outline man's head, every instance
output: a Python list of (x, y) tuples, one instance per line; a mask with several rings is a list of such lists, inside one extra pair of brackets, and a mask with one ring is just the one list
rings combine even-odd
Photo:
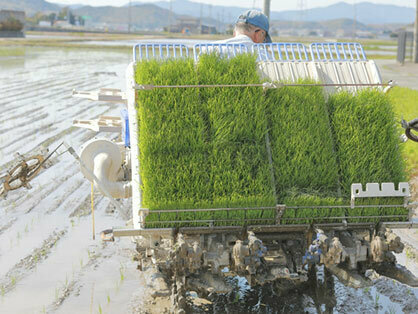
[(270, 43), (271, 39), (268, 33), (269, 29), (269, 23), (268, 19), (264, 14), (257, 10), (248, 10), (239, 16), (236, 22), (234, 30), (236, 36), (238, 34), (243, 34), (248, 36), (252, 39), (254, 43)]

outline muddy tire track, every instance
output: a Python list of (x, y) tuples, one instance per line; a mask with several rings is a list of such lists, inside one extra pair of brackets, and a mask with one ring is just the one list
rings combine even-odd
[(18, 218), (14, 218), (12, 219), (8, 222), (2, 226), (0, 226), (0, 235), (4, 232), (10, 228), (17, 219)]

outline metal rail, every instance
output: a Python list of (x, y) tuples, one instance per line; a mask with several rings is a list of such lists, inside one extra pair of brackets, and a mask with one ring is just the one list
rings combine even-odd
[(152, 59), (158, 59), (162, 60), (176, 58), (187, 58), (192, 57), (196, 61), (199, 59), (200, 55), (213, 52), (217, 52), (223, 57), (231, 58), (243, 53), (251, 53), (258, 56), (258, 61), (277, 62), (298, 62), (321, 61), (367, 61), (367, 57), (361, 44), (352, 42), (316, 43), (312, 43), (308, 48), (302, 43), (288, 43), (284, 42), (272, 43), (249, 44), (235, 43), (201, 43), (193, 45), (193, 48), (189, 48), (185, 43), (174, 43), (162, 42), (160, 43), (139, 43), (133, 46), (133, 62)]
[[(182, 220), (152, 221), (146, 222), (146, 225), (159, 224), (170, 224), (168, 225), (189, 223), (198, 224), (207, 224), (232, 223), (248, 223), (252, 222), (273, 221), (277, 220), (274, 216), (270, 218), (254, 218), (241, 220), (239, 219), (225, 219), (213, 220), (209, 219), (205, 220)], [(385, 219), (400, 218), (408, 218), (408, 215), (390, 215), (386, 216), (355, 216), (321, 217), (286, 217), (288, 218), (281, 217), (281, 220), (290, 221), (306, 221), (306, 220), (314, 222), (314, 221), (329, 220), (350, 220), (355, 219), (359, 220), (370, 219), (375, 219), (379, 221), (384, 221)]]
[(310, 46), (311, 59), (314, 61), (366, 61), (367, 59), (366, 55), (361, 44), (357, 43), (349, 42), (343, 43), (312, 43)]
[[(247, 231), (252, 231), (258, 233), (275, 233), (298, 232), (304, 232), (310, 229), (335, 230), (371, 229), (376, 228), (376, 222), (363, 222), (361, 223), (329, 223), (323, 224), (319, 223), (315, 224), (298, 224), (276, 225), (259, 225), (237, 226), (186, 227), (172, 228), (158, 228), (136, 229), (115, 228), (108, 231), (115, 237), (134, 236), (149, 236), (172, 237), (178, 232), (185, 234), (210, 234), (219, 233), (223, 234), (228, 233), (236, 233), (241, 234)], [(418, 222), (381, 222), (382, 226), (394, 229), (405, 229), (418, 228)]]
[[(230, 208), (189, 209), (178, 209), (170, 210), (164, 209), (158, 210), (140, 209), (140, 211), (147, 212), (149, 216), (149, 220), (144, 223), (145, 228), (154, 228), (158, 226), (169, 225), (179, 227), (185, 224), (197, 225), (210, 227), (210, 228), (224, 224), (229, 225), (239, 225), (246, 226), (254, 224), (259, 225), (273, 224), (278, 225), (295, 224), (293, 223), (302, 222), (331, 224), (336, 221), (340, 221), (345, 225), (349, 222), (377, 223), (388, 222), (392, 220), (408, 221), (410, 217), (409, 213), (394, 215), (374, 215), (360, 216), (358, 215), (350, 216), (350, 210), (355, 209), (380, 208), (378, 209), (390, 208), (397, 209), (402, 208), (406, 209), (414, 206), (414, 204), (400, 204), (396, 205), (376, 204), (371, 205), (357, 205), (353, 208), (351, 205), (330, 205), (308, 206), (288, 206), (282, 205), (262, 207)], [(337, 216), (321, 216), (311, 217), (307, 216), (299, 217), (285, 217), (286, 210), (295, 210), (295, 214), (303, 209), (321, 210), (344, 209), (344, 214)], [(226, 213), (226, 217), (222, 217), (222, 219), (215, 219), (215, 212), (222, 212)], [(230, 212), (239, 212), (241, 217), (235, 218), (230, 217)], [(259, 218), (248, 217), (249, 211), (258, 213)], [(167, 214), (176, 215), (167, 220), (163, 220), (161, 215)], [(207, 215), (206, 219), (199, 219), (196, 213), (203, 213)], [(181, 213), (187, 215), (187, 219), (182, 220), (180, 217)], [(272, 217), (266, 217), (263, 215), (269, 215)], [(364, 220), (373, 220), (368, 222)]]
[(142, 90), (140, 91), (158, 89), (183, 88), (211, 88), (248, 87), (261, 87), (266, 89), (270, 88), (293, 87), (382, 87), (393, 86), (392, 81), (387, 83), (317, 83), (308, 84), (286, 83), (274, 83), (250, 84), (207, 84), (185, 85), (157, 85), (149, 84), (135, 85), (135, 90)]
[[(174, 209), (150, 210), (146, 208), (141, 208), (140, 211), (145, 211), (156, 214), (161, 213), (176, 213), (199, 212), (205, 212), (228, 211), (238, 211), (236, 210), (246, 211), (261, 210), (259, 211), (268, 210), (276, 210), (278, 206), (269, 206), (267, 207), (254, 207), (232, 208), (219, 208), (197, 209)], [(279, 205), (281, 206), (285, 206), (286, 209), (353, 209), (350, 205), (317, 205), (319, 206), (311, 205), (295, 206)], [(411, 207), (417, 204), (413, 203), (405, 205), (404, 204), (394, 205), (380, 204), (370, 205), (355, 205), (354, 209), (359, 208), (373, 208), (377, 207), (382, 208), (390, 208)]]

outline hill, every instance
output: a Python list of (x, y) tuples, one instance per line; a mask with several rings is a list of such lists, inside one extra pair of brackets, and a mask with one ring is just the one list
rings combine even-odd
[[(186, 0), (173, 0), (171, 4), (167, 1), (161, 1), (152, 3), (140, 2), (132, 2), (132, 7), (124, 6), (120, 7), (110, 6), (95, 7), (75, 5), (71, 6), (76, 15), (90, 16), (92, 22), (120, 23), (126, 24), (130, 9), (133, 23), (139, 28), (152, 29), (160, 28), (169, 25), (171, 15), (171, 23), (175, 23), (176, 19), (181, 15), (192, 16), (197, 18), (202, 17), (205, 24), (213, 25), (232, 24), (238, 15), (247, 9), (242, 7), (209, 5)], [(359, 24), (408, 24), (413, 22), (415, 18), (415, 9), (393, 5), (386, 5), (362, 2), (355, 5), (344, 2), (339, 3), (324, 7), (305, 10), (303, 21), (316, 22), (322, 22), (330, 20), (357, 20)], [(41, 0), (0, 0), (0, 9), (24, 10), (29, 17), (37, 12), (57, 12), (61, 10), (63, 4), (56, 4)], [(301, 11), (273, 11), (270, 16), (273, 24), (277, 21), (289, 23), (289, 27), (294, 27), (296, 21), (301, 21)], [(170, 6), (173, 13), (170, 15)]]
[(297, 21), (289, 23), (288, 21), (278, 21), (276, 20), (271, 23), (271, 27), (275, 28), (279, 30), (290, 29), (295, 29), (328, 30), (332, 30), (343, 29), (352, 30), (355, 25), (357, 31), (369, 31), (373, 29), (372, 27), (355, 21), (351, 19), (346, 19), (337, 19), (315, 22), (301, 22)]
[(33, 15), (38, 12), (57, 12), (61, 9), (59, 5), (55, 4), (42, 0), (12, 0), (14, 1), (6, 0), (0, 0), (0, 9), (25, 11), (26, 15), (29, 16)]
[[(125, 24), (128, 23), (129, 10), (132, 18), (132, 24), (142, 29), (150, 29), (161, 28), (170, 24), (170, 11), (151, 4), (144, 4), (139, 6), (127, 7), (118, 7), (108, 6), (98, 7), (86, 6), (73, 10), (75, 14), (83, 16), (89, 16), (91, 20), (97, 23), (121, 23)], [(177, 16), (171, 15), (172, 24)]]
[[(407, 24), (413, 22), (415, 18), (415, 10), (412, 8), (390, 5), (376, 4), (368, 2), (361, 2), (354, 6), (345, 2), (341, 2), (336, 4), (325, 7), (315, 8), (306, 10), (304, 19), (307, 21), (322, 21), (334, 19), (355, 19), (364, 24), (393, 24), (398, 23)], [(272, 20), (290, 20), (288, 21), (300, 20), (301, 16), (300, 11), (284, 11), (282, 12), (272, 12), (271, 16)]]
[[(367, 24), (391, 24), (398, 23), (405, 24), (412, 23), (415, 18), (415, 10), (412, 8), (393, 5), (386, 5), (367, 2), (362, 2), (355, 5), (344, 2), (340, 2), (333, 5), (306, 10), (304, 14), (304, 20), (316, 22), (328, 20), (341, 19), (357, 19), (360, 23)], [(233, 23), (237, 16), (249, 8), (229, 6), (220, 6), (203, 4), (187, 0), (173, 0), (171, 6), (173, 12), (177, 14), (187, 14), (195, 17), (208, 16), (218, 19), (227, 23)], [(292, 11), (272, 11), (270, 15), (272, 20), (298, 21), (301, 20), (301, 12), (297, 10)], [(159, 1), (154, 4), (166, 9), (170, 9), (170, 1)], [(132, 2), (133, 5), (143, 4), (143, 2)]]

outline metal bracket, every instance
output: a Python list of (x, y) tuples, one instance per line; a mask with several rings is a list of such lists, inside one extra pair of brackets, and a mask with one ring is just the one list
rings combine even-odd
[(72, 95), (72, 96), (78, 98), (83, 98), (96, 101), (100, 101), (116, 103), (121, 103), (126, 104), (127, 102), (126, 94), (119, 89), (118, 89), (103, 88), (95, 91), (79, 91), (73, 90)]
[(386, 93), (390, 91), (390, 89), (391, 89), (396, 86), (397, 86), (397, 83), (395, 81), (391, 80), (388, 82), (388, 86), (385, 87), (383, 91), (383, 93)]
[(286, 209), (286, 205), (282, 204), (278, 204), (277, 206), (276, 204), (276, 224), (280, 225), (279, 224), (281, 223), (281, 219)]
[(105, 116), (101, 116), (97, 119), (89, 120), (73, 120), (73, 126), (82, 128), (86, 128), (92, 130), (96, 132), (111, 132), (120, 133), (122, 129), (122, 121), (120, 117)]

